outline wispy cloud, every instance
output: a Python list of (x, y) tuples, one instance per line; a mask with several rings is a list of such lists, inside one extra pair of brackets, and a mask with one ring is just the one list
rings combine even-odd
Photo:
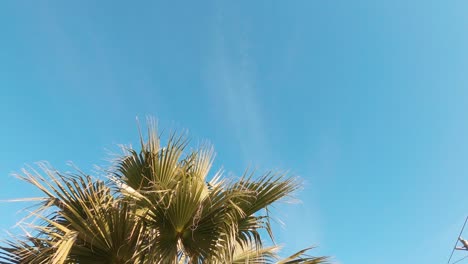
[(218, 9), (215, 21), (213, 42), (210, 58), (207, 63), (204, 79), (215, 102), (216, 110), (220, 111), (226, 125), (238, 142), (245, 163), (249, 164), (254, 160), (258, 163), (260, 157), (267, 158), (270, 152), (268, 136), (265, 132), (265, 125), (258, 89), (256, 89), (255, 62), (250, 53), (249, 46), (249, 39), (246, 28), (249, 26), (245, 24), (237, 24), (237, 21), (242, 21), (238, 14), (232, 14), (233, 10), (229, 8), (229, 14), (223, 11), (226, 9)]

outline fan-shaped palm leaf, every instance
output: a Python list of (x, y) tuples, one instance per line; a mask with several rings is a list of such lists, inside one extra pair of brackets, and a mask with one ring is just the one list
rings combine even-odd
[(262, 247), (261, 230), (265, 230), (272, 236), (268, 207), (289, 196), (299, 187), (298, 181), (281, 173), (268, 173), (258, 178), (252, 173), (243, 175), (239, 180), (225, 179), (218, 172), (209, 182), (207, 180), (214, 156), (213, 148), (207, 145), (197, 150), (186, 151), (188, 140), (182, 136), (171, 135), (166, 146), (162, 147), (154, 126), (150, 122), (148, 141), (141, 139), (141, 150), (126, 149), (125, 155), (117, 159), (109, 181), (105, 182), (79, 172), (75, 174), (57, 172), (44, 165), (40, 166), (48, 177), (43, 176), (33, 169), (25, 170), (20, 178), (32, 184), (46, 196), (31, 214), (40, 221), (33, 225), (34, 235), (8, 241), (0, 249), (0, 263), (50, 263), (54, 264), (111, 263), (115, 264), (134, 263), (168, 263), (181, 264), (210, 263), (214, 264), (229, 263), (325, 263), (326, 258), (316, 258), (305, 255), (306, 249), (280, 261), (277, 254), (278, 247)]

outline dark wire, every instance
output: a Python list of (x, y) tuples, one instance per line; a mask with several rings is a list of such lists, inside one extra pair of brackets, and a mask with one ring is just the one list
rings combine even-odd
[(468, 258), (468, 256), (466, 256), (452, 263), (453, 264), (459, 263), (461, 261), (467, 258)]
[[(449, 264), (455, 250), (458, 243), (458, 241), (462, 234), (468, 219), (468, 216), (467, 216), (464, 223), (459, 235), (460, 236), (458, 236), (452, 251), (448, 261), (447, 264)], [(457, 261), (458, 262), (461, 260)]]

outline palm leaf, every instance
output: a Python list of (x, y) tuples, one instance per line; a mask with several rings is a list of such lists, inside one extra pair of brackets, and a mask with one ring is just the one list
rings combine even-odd
[(199, 263), (275, 263), (282, 264), (305, 263), (326, 263), (327, 257), (313, 257), (306, 254), (308, 249), (302, 250), (282, 260), (277, 255), (278, 247), (264, 247), (262, 237), (264, 229), (273, 238), (268, 207), (291, 196), (300, 185), (297, 179), (284, 173), (270, 172), (259, 177), (247, 172), (238, 180), (224, 178), (221, 172), (216, 173), (210, 181), (206, 182), (213, 163), (214, 149), (207, 143), (185, 155), (188, 142), (187, 137), (171, 134), (165, 147), (161, 147), (160, 137), (156, 133), (154, 121), (150, 120), (148, 127), (148, 139), (144, 140), (140, 132), (141, 150), (126, 148), (123, 156), (119, 157), (111, 171), (110, 181), (98, 180), (79, 171), (75, 173), (61, 173), (44, 164), (39, 165), (46, 177), (32, 168), (23, 171), (19, 178), (31, 184), (43, 193), (44, 197), (30, 199), (39, 202), (37, 208), (31, 212), (30, 218), (35, 217), (39, 223), (32, 223), (32, 235), (7, 241), (0, 248), (0, 263), (31, 263), (76, 264), (81, 263), (96, 264), (101, 263), (118, 264), (137, 263), (141, 264), (158, 263), (190, 264)]

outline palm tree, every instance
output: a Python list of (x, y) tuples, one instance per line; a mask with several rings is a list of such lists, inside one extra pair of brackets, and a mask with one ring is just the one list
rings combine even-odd
[(47, 177), (32, 169), (24, 170), (20, 178), (34, 185), (45, 195), (40, 201), (38, 208), (30, 214), (38, 220), (32, 227), (34, 233), (6, 241), (0, 248), (0, 263), (91, 263), (121, 264), (126, 263), (216, 263), (326, 263), (327, 257), (313, 257), (305, 254), (308, 248), (282, 260), (278, 259), (278, 246), (264, 247), (261, 235), (263, 230), (272, 237), (268, 208), (274, 203), (287, 197), (299, 187), (297, 179), (288, 177), (284, 174), (271, 172), (258, 177), (249, 172), (236, 180), (224, 177), (220, 171), (208, 179), (214, 156), (213, 148), (209, 146), (190, 151), (187, 147), (189, 141), (183, 136), (171, 135), (165, 147), (161, 146), (155, 127), (150, 123), (146, 142), (141, 135), (141, 151), (126, 147), (124, 155), (116, 159), (105, 180), (96, 179), (79, 171), (75, 173), (60, 173), (43, 164), (41, 168)]

